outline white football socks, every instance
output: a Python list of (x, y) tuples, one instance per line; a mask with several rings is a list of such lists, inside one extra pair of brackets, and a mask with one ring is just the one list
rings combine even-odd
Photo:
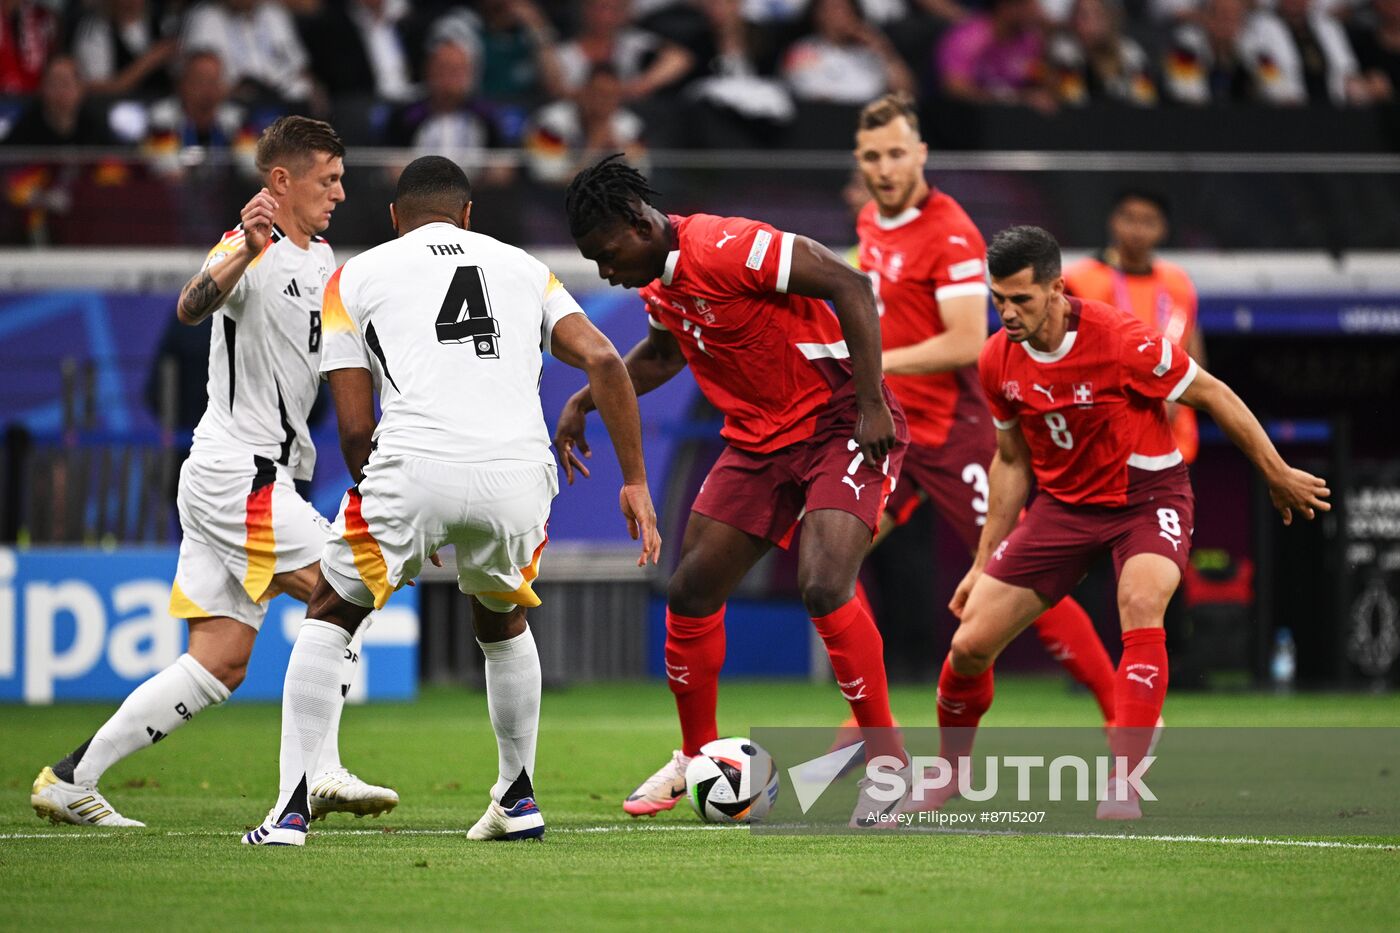
[(485, 675), (489, 713), (498, 746), (499, 777), (492, 789), (492, 798), (499, 802), (523, 772), (528, 780), (533, 780), (541, 696), (541, 673), (538, 652), (531, 632), (528, 626), (522, 634), (503, 641), (479, 644), (485, 656)]
[(280, 760), (280, 783), (276, 814), (279, 818), (290, 810), (309, 818), (306, 799), (307, 783), (314, 774), (308, 774), (308, 765), (316, 763), (334, 716), (343, 701), (341, 690), (345, 651), (351, 640), (350, 634), (337, 625), (308, 618), (303, 622), (291, 652), (284, 683)]
[(191, 656), (187, 653), (134, 689), (115, 713), (98, 731), (76, 757), (72, 782), (84, 786), (95, 786), (107, 769), (134, 752), (155, 743), (177, 729), (206, 707), (226, 700), (231, 692)]
[(364, 634), (374, 616), (370, 614), (358, 627), (350, 643), (343, 654), (341, 688), (341, 702), (333, 712), (317, 767), (313, 772), (308, 774), (308, 779), (313, 779), (321, 774), (342, 768), (338, 739), (340, 724), (346, 698), (358, 672)]

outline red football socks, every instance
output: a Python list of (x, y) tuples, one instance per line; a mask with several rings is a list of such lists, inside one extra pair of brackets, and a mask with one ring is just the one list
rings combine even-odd
[(1093, 692), (1106, 722), (1114, 720), (1116, 697), (1115, 672), (1108, 654), (1087, 613), (1073, 598), (1066, 597), (1040, 615), (1034, 622), (1036, 633), (1043, 646), (1075, 679)]
[(698, 618), (677, 615), (668, 608), (666, 618), (665, 662), (669, 687), (674, 695), (681, 724), (683, 753), (690, 756), (698, 754), (703, 745), (717, 738), (716, 712), (719, 675), (724, 662), (726, 642), (724, 624), (725, 609), (721, 607), (719, 611), (709, 616)]
[(855, 585), (855, 599), (869, 616), (873, 620), (875, 617), (875, 612), (861, 581), (858, 578)]
[(937, 713), (940, 730), (940, 756), (956, 767), (958, 759), (970, 755), (977, 725), (992, 703), (994, 695), (994, 676), (991, 667), (980, 675), (964, 676), (954, 672), (949, 657), (944, 663), (939, 680), (937, 695)]
[(881, 754), (904, 758), (902, 743), (896, 732), (889, 704), (888, 689), (883, 657), (883, 641), (873, 619), (857, 597), (828, 615), (813, 618), (813, 622), (826, 647), (840, 689), (865, 735), (867, 760)]
[(1168, 678), (1168, 663), (1164, 628), (1144, 628), (1124, 632), (1122, 636), (1123, 651), (1117, 673), (1116, 686), (1115, 723), (1111, 743), (1114, 755), (1127, 757), (1130, 771), (1146, 753), (1165, 700)]

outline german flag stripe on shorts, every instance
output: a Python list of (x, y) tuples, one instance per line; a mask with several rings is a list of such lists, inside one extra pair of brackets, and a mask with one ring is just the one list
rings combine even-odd
[(488, 592), (481, 595), (528, 608), (541, 606), (541, 601), (530, 584), (538, 577), (540, 559), (549, 539), (547, 533), (545, 538), (535, 550), (529, 565), (519, 569), (524, 582), (513, 592)]
[(376, 609), (382, 609), (393, 591), (388, 579), (386, 563), (379, 545), (370, 532), (368, 525), (362, 514), (362, 498), (358, 489), (352, 487), (348, 493), (348, 499), (345, 509), (345, 531), (343, 537), (350, 547), (355, 565), (361, 579), (372, 595)]
[(260, 603), (270, 587), (276, 570), (276, 545), (273, 521), (273, 496), (276, 478), (276, 467), (270, 459), (255, 455), (254, 460), (256, 469), (250, 493), (247, 499), (245, 516), (246, 532), (245, 542), (246, 566), (243, 586), (250, 599)]

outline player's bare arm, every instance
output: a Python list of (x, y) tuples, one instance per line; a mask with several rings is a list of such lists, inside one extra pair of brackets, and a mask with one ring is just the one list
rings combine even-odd
[(373, 434), (377, 423), (374, 406), (374, 392), (371, 372), (366, 369), (354, 367), (330, 371), (327, 377), (336, 412), (341, 451), (353, 482), (357, 484), (363, 479), (363, 469), (371, 454)]
[(251, 263), (264, 249), (271, 235), (277, 203), (267, 189), (263, 188), (244, 207), (241, 213), (244, 236), (243, 245), (221, 262), (201, 270), (183, 286), (177, 304), (177, 316), (182, 323), (195, 326), (221, 307), (236, 284)]
[(855, 439), (860, 446), (868, 466), (878, 470), (896, 442), (894, 421), (883, 395), (879, 320), (870, 280), (823, 246), (805, 237), (797, 236), (794, 243), (788, 292), (831, 301), (841, 327), (851, 361), (859, 414)]
[(1302, 470), (1291, 467), (1283, 460), (1256, 417), (1228, 385), (1201, 369), (1186, 390), (1179, 398), (1180, 402), (1209, 414), (1235, 446), (1239, 448), (1258, 469), (1269, 487), (1271, 500), (1287, 525), (1291, 524), (1295, 511), (1311, 521), (1318, 511), (1330, 511), (1331, 505), (1326, 500), (1331, 494), (1325, 480)]
[[(678, 344), (670, 332), (652, 327), (645, 338), (632, 348), (623, 360), (635, 395), (639, 396), (664, 384), (685, 368), (686, 364)], [(559, 417), (554, 442), (562, 457), (568, 483), (573, 484), (575, 469), (586, 479), (590, 473), (574, 452), (581, 453), (585, 459), (592, 456), (585, 435), (586, 414), (597, 409), (591, 387), (586, 385), (577, 391), (566, 403)]]
[(901, 375), (921, 375), (955, 370), (975, 363), (986, 339), (988, 330), (987, 301), (985, 295), (965, 295), (938, 302), (939, 313), (945, 328), (943, 332), (918, 343), (885, 351), (883, 355), (883, 369), (886, 374)]
[(990, 465), (988, 477), (988, 511), (973, 564), (957, 588), (948, 607), (959, 619), (975, 583), (997, 545), (1013, 530), (1030, 491), (1033, 477), (1030, 451), (1018, 424), (1009, 430), (997, 430), (997, 452)]
[[(648, 488), (641, 439), (640, 416), (629, 370), (610, 341), (582, 314), (570, 314), (555, 324), (551, 338), (551, 354), (562, 362), (585, 372), (588, 378), (590, 398), (600, 414), (611, 438), (623, 475), (623, 486), (619, 495), (619, 504), (633, 539), (643, 541), (638, 566), (657, 562), (661, 542), (653, 504)], [(586, 475), (586, 470), (573, 452), (573, 438), (556, 435), (556, 444), (569, 481), (575, 467)]]

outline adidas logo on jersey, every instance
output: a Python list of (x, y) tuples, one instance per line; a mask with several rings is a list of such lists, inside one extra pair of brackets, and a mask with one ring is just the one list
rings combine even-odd
[(166, 733), (148, 726), (147, 725), (146, 730), (153, 745), (165, 737)]
[(298, 298), (302, 296), (299, 288), (294, 278), (283, 291), (283, 293), (289, 296)]

